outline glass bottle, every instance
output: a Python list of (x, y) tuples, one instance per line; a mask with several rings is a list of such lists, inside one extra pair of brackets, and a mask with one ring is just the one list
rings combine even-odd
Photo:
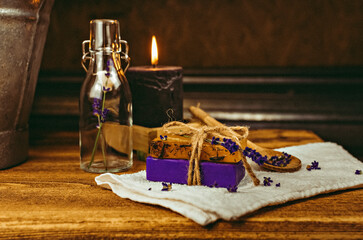
[[(81, 89), (80, 98), (80, 119), (79, 124), (80, 142), (80, 166), (84, 171), (97, 173), (125, 171), (131, 167), (133, 162), (132, 129), (132, 106), (131, 93), (129, 85), (121, 65), (125, 65), (125, 72), (129, 64), (128, 49), (128, 43), (121, 39), (118, 20), (97, 19), (90, 22), (90, 40), (86, 40), (82, 44), (83, 49), (82, 66), (86, 70), (87, 74)], [(89, 60), (89, 65), (88, 70), (85, 64)], [(85, 51), (88, 44), (89, 52)]]

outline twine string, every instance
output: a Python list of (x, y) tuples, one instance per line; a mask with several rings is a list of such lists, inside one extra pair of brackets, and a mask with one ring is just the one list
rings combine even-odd
[(173, 108), (169, 108), (166, 110), (166, 114), (168, 118), (168, 122), (171, 122), (176, 120), (176, 118), (174, 116), (174, 112)]
[[(226, 127), (228, 126), (213, 126), (215, 127), (204, 126), (197, 128), (186, 124), (181, 122), (173, 121), (163, 125), (163, 129), (164, 133), (178, 135), (182, 136), (184, 135), (191, 136), (191, 142), (192, 148), (191, 155), (189, 160), (188, 175), (188, 185), (201, 185), (200, 166), (200, 158), (202, 151), (202, 147), (204, 142), (208, 135), (212, 135), (220, 139), (229, 138), (235, 142), (238, 146), (240, 151), (242, 151), (242, 146), (240, 142), (243, 139), (247, 138), (248, 134), (248, 128), (244, 126)], [(255, 185), (259, 185), (259, 181), (254, 174), (251, 168), (242, 154), (242, 160), (245, 167), (248, 173), (252, 179)]]

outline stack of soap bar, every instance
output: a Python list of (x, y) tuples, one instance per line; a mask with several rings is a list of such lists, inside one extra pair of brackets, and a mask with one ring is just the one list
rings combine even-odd
[[(190, 139), (177, 136), (168, 136), (167, 140), (155, 139), (150, 143), (150, 154), (146, 160), (146, 176), (147, 180), (154, 181), (166, 182), (183, 184), (187, 184), (188, 176), (189, 160), (191, 149)], [(245, 168), (244, 168), (241, 160), (243, 156), (239, 151), (231, 153), (221, 145), (213, 145), (206, 141), (203, 145), (200, 165), (201, 183), (206, 186), (217, 187), (230, 188), (238, 185), (245, 175)]]

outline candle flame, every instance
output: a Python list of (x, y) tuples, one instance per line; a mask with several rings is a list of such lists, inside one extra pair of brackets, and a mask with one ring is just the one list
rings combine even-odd
[(155, 36), (153, 36), (152, 39), (152, 45), (151, 60), (151, 64), (155, 66), (156, 65), (158, 64), (158, 52), (156, 40)]

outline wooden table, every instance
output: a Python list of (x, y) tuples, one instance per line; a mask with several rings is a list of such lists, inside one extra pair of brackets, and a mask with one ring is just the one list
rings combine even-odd
[[(309, 199), (299, 200), (276, 206), (262, 208), (254, 213), (231, 222), (221, 221), (202, 227), (190, 220), (172, 211), (162, 207), (139, 203), (120, 198), (110, 191), (97, 186), (94, 179), (97, 175), (84, 172), (79, 168), (78, 149), (78, 134), (74, 132), (56, 132), (52, 133), (38, 133), (32, 137), (32, 144), (29, 154), (29, 160), (22, 165), (6, 170), (0, 171), (0, 239), (14, 239), (33, 238), (54, 239), (77, 238), (91, 239), (104, 238), (116, 238), (145, 239), (156, 238), (179, 239), (241, 238), (246, 239), (362, 239), (363, 223), (363, 189), (349, 190), (320, 195)], [(263, 146), (272, 148), (323, 141), (312, 132), (300, 130), (259, 130), (250, 132), (250, 139)], [(145, 163), (141, 161), (135, 161), (134, 165), (130, 172), (136, 172), (145, 168)]]

